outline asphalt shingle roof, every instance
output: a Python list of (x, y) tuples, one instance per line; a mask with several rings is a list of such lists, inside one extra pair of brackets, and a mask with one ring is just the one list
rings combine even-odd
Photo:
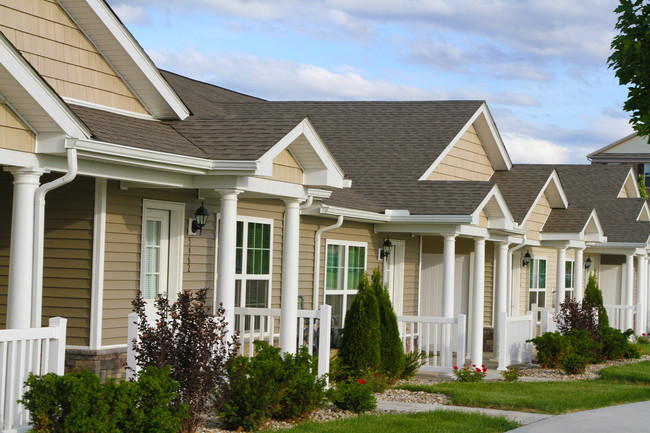
[(507, 171), (496, 171), (489, 180), (497, 184), (516, 222), (521, 223), (533, 205), (535, 200), (554, 169), (553, 165), (533, 165), (520, 164), (512, 166), (511, 170)]

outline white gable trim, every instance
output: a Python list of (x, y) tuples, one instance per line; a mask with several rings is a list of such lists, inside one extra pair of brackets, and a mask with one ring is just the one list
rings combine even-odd
[(636, 179), (632, 168), (630, 168), (621, 188), (618, 193), (617, 198), (622, 198), (621, 195), (624, 189), (625, 190), (629, 198), (640, 198), (640, 193)]
[(640, 211), (637, 217), (636, 221), (650, 221), (650, 209), (646, 200), (644, 202)]
[[(344, 173), (324, 143), (316, 132), (312, 124), (308, 118), (305, 118), (261, 157), (257, 162), (259, 167), (255, 174), (262, 176), (272, 176), (273, 161), (283, 150), (289, 149), (294, 157), (303, 169), (304, 183), (307, 185), (315, 185), (333, 187), (339, 188), (350, 187), (350, 181), (344, 179)], [(303, 136), (318, 160), (318, 163), (308, 164), (300, 160), (295, 149), (289, 148), (294, 145), (299, 147), (298, 140)]]
[(629, 135), (610, 144), (598, 149), (595, 151), (587, 155), (587, 158), (590, 159), (593, 157), (597, 157), (611, 149), (620, 145), (636, 137), (638, 134), (637, 132), (633, 132), (633, 133)]
[[(539, 202), (542, 196), (546, 194), (551, 208), (562, 208), (566, 209), (568, 206), (568, 200), (562, 186), (556, 170), (555, 168), (540, 191), (520, 225), (523, 227)], [(549, 194), (546, 193), (548, 189)]]
[(484, 211), (488, 217), (488, 228), (493, 229), (512, 230), (515, 226), (514, 219), (498, 187), (495, 185), (477, 208), (472, 215), (472, 224), (478, 225), (481, 211)]
[(419, 179), (420, 180), (427, 180), (430, 176), (456, 144), (464, 135), (473, 124), (479, 137), (479, 138), (494, 169), (501, 170), (508, 170), (512, 167), (512, 163), (491, 115), (486, 104), (484, 102), (469, 120), (451, 141), (444, 150)]
[[(104, 0), (57, 0), (60, 5), (98, 49), (119, 75), (133, 91), (135, 95), (154, 116), (160, 118), (177, 118), (181, 120), (189, 116), (190, 112), (181, 99), (162, 76), (158, 69), (132, 35), (120, 21)], [(156, 96), (150, 91), (155, 88)], [(143, 74), (146, 80), (140, 79)], [(121, 50), (115, 50), (121, 46)], [(160, 98), (164, 101), (162, 105)]]
[[(16, 82), (54, 123), (67, 135), (74, 138), (91, 138), (91, 133), (87, 128), (67, 106), (59, 96), (38, 74), (33, 68), (4, 36), (0, 34), (0, 71), (3, 67)], [(20, 115), (25, 117), (29, 126), (33, 129), (36, 122), (30, 121), (29, 116), (26, 112), (21, 111)]]

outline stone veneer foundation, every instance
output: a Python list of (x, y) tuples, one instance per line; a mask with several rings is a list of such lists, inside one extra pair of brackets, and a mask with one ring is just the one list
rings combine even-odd
[(89, 350), (79, 349), (66, 349), (65, 358), (65, 372), (76, 370), (89, 370), (95, 373), (103, 380), (109, 377), (119, 379), (125, 379), (126, 375), (126, 349), (118, 349)]

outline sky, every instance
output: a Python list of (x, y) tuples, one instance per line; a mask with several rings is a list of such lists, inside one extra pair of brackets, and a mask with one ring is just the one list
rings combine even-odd
[(589, 163), (585, 155), (632, 133), (628, 114), (621, 109), (627, 94), (606, 64), (615, 30), (617, 0), (182, 0), (107, 0), (110, 5), (159, 68), (267, 100), (420, 100), (485, 99), (513, 163)]

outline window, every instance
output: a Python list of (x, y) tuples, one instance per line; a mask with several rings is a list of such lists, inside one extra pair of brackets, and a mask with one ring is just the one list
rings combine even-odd
[[(266, 308), (270, 307), (271, 291), (271, 266), (272, 250), (271, 246), (272, 234), (272, 220), (249, 218), (240, 218), (237, 225), (235, 272), (236, 272), (235, 289), (235, 306), (251, 308)], [(258, 317), (255, 324), (256, 330), (260, 326)], [(250, 324), (247, 320), (245, 327), (249, 330)], [(236, 329), (239, 329), (239, 321), (236, 321)]]
[(336, 241), (328, 241), (326, 249), (325, 292), (325, 303), (332, 306), (332, 316), (340, 327), (344, 324), (346, 312), (356, 295), (357, 289), (366, 269), (366, 259), (367, 243)]
[(575, 266), (574, 261), (567, 260), (565, 263), (565, 299), (570, 299), (574, 297)]
[(529, 304), (528, 309), (531, 310), (533, 304), (537, 304), (538, 307), (545, 308), (546, 282), (546, 259), (533, 258), (530, 263), (529, 286)]
[(647, 188), (650, 184), (650, 164), (643, 164), (644, 168), (644, 181)]

